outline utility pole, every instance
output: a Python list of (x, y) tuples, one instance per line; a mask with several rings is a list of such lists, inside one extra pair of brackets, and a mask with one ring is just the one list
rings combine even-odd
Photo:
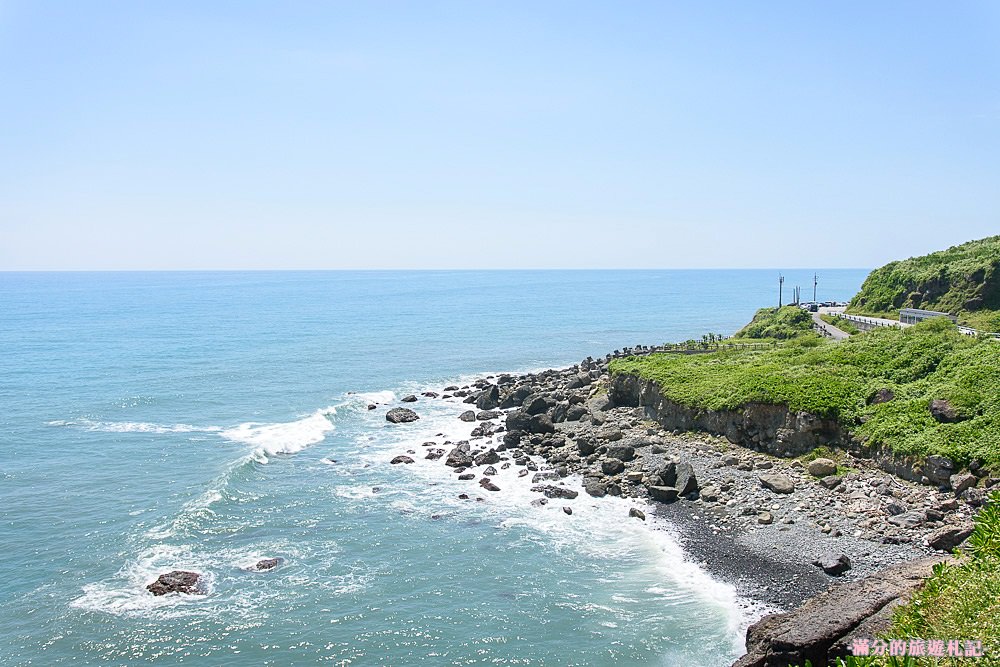
[(780, 308), (782, 305), (782, 298), (784, 278), (780, 273), (779, 275), (779, 302), (778, 307)]
[(816, 303), (817, 299), (817, 290), (818, 276), (815, 272), (814, 275), (814, 288), (813, 303)]

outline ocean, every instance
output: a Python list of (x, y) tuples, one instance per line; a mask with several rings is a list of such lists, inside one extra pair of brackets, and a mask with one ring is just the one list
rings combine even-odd
[[(624, 347), (733, 333), (760, 307), (777, 302), (777, 270), (708, 270), (704, 271), (569, 271), (0, 273), (0, 665), (726, 665), (742, 652), (743, 632), (761, 608), (687, 558), (670, 524), (627, 520), (629, 499), (586, 497), (533, 508), (528, 488), (501, 470), (498, 493), (486, 493), (482, 502), (458, 500), (469, 487), (440, 463), (422, 459), (421, 443), (466, 437), (472, 425), (457, 420), (466, 404), (422, 398), (411, 406), (422, 418), (406, 426), (387, 424), (384, 413), (404, 396), (492, 374), (562, 367)], [(144, 588), (158, 573), (190, 568), (206, 575), (206, 595), (153, 597)], [(858, 290), (867, 270), (820, 270), (819, 299), (846, 300)], [(811, 298), (813, 272), (785, 271), (785, 301), (796, 284)], [(252, 565), (265, 556), (285, 559), (275, 571), (252, 572)], [(410, 448), (418, 453), (414, 465), (389, 465), (390, 457)]]

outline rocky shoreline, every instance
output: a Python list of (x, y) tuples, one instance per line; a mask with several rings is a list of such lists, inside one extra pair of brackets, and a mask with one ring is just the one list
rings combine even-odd
[[(633, 508), (622, 520), (645, 520), (646, 513), (663, 518), (689, 555), (720, 580), (733, 584), (742, 594), (771, 608), (790, 609), (829, 589), (833, 583), (857, 581), (903, 563), (947, 552), (965, 539), (989, 481), (942, 466), (937, 477), (920, 476), (922, 483), (886, 472), (878, 462), (849, 451), (836, 451), (837, 461), (801, 455), (818, 445), (841, 445), (840, 427), (768, 406), (758, 422), (734, 430), (732, 415), (683, 414), (679, 424), (677, 409), (650, 395), (650, 384), (635, 378), (608, 376), (610, 356), (561, 369), (521, 375), (488, 376), (464, 386), (452, 386), (403, 399), (407, 407), (393, 406), (386, 419), (400, 428), (419, 418), (419, 401), (436, 400), (470, 405), (458, 418), (470, 425), (468, 439), (425, 442), (423, 451), (411, 449), (391, 461), (403, 465), (417, 456), (438, 461), (471, 486), (458, 497), (470, 500), (485, 493), (504, 493), (494, 480), (498, 468), (516, 468), (537, 496), (532, 505), (559, 503), (571, 515), (573, 499), (609, 495), (649, 502), (644, 509)], [(723, 428), (709, 428), (696, 420), (715, 419)], [(684, 424), (704, 430), (683, 431), (675, 426)], [(758, 630), (756, 648), (762, 647)]]

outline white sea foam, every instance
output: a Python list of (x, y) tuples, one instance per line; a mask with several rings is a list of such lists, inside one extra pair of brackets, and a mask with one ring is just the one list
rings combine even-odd
[(254, 446), (257, 454), (256, 460), (266, 464), (267, 457), (279, 454), (290, 454), (295, 453), (320, 442), (335, 428), (332, 419), (336, 413), (336, 406), (332, 406), (291, 422), (264, 424), (253, 422), (248, 422), (221, 432), (222, 437), (228, 440)]
[(213, 433), (222, 431), (222, 427), (214, 426), (198, 426), (180, 423), (176, 424), (160, 424), (145, 422), (129, 422), (97, 421), (84, 418), (77, 420), (56, 420), (47, 422), (48, 426), (75, 427), (90, 431), (117, 433), (146, 433), (157, 434), (180, 433)]

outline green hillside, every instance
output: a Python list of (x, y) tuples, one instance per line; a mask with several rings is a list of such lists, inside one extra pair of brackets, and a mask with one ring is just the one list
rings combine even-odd
[(734, 335), (735, 338), (762, 339), (789, 339), (812, 333), (813, 322), (810, 314), (795, 306), (786, 306), (779, 308), (762, 308), (757, 311), (751, 322)]
[(865, 281), (859, 293), (852, 299), (847, 312), (855, 314), (896, 318), (900, 308), (912, 307), (946, 312), (959, 316), (960, 321), (981, 330), (1000, 331), (1000, 235), (972, 241), (924, 256), (892, 262), (872, 272)]

